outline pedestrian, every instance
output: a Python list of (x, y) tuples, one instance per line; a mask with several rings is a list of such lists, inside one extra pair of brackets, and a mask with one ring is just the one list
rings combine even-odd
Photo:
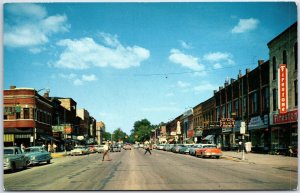
[(242, 149), (242, 141), (239, 141), (238, 144), (239, 144), (238, 151), (239, 153)]
[(104, 161), (106, 155), (108, 157), (108, 161), (111, 161), (112, 160), (109, 155), (109, 151), (110, 147), (109, 149), (109, 144), (107, 141), (104, 146), (104, 152), (103, 156), (102, 161)]
[(23, 143), (22, 142), (20, 147), (22, 152), (24, 153), (25, 149), (25, 147)]
[(48, 152), (51, 152), (52, 148), (50, 143), (48, 143)]
[(150, 146), (149, 143), (146, 143), (145, 146), (145, 151), (144, 155), (148, 152), (149, 152), (151, 156)]
[(53, 150), (55, 154), (56, 152), (56, 150), (57, 146), (54, 142), (53, 146)]

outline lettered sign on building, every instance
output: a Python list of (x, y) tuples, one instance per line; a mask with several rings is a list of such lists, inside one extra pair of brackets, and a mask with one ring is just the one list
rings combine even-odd
[(282, 114), (286, 113), (288, 108), (288, 80), (287, 82), (288, 76), (288, 70), (286, 66), (286, 64), (280, 64), (278, 70), (278, 101), (279, 113)]

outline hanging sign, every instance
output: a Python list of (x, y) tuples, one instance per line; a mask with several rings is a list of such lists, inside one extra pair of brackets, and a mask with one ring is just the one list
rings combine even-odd
[(283, 114), (287, 112), (288, 104), (288, 80), (287, 82), (288, 76), (288, 70), (286, 66), (286, 64), (280, 64), (278, 70), (278, 76), (279, 74), (278, 81), (278, 101), (279, 113), (282, 114)]

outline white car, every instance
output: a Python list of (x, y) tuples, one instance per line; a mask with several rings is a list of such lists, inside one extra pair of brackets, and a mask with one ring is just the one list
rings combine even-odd
[(76, 147), (72, 150), (71, 150), (70, 154), (71, 156), (76, 155), (74, 156), (79, 155), (83, 155), (88, 154), (88, 149), (84, 146), (74, 146)]

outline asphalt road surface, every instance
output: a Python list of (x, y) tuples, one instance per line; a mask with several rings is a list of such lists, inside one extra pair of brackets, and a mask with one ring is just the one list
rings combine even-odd
[(277, 168), (274, 166), (266, 164), (253, 164), (225, 159), (204, 159), (195, 157), (156, 150), (152, 150), (152, 155), (148, 154), (144, 155), (144, 149), (133, 149), (120, 152), (109, 153), (113, 160), (101, 162), (103, 154), (93, 154), (82, 156), (68, 156), (61, 158), (53, 159), (51, 164), (45, 164), (33, 167), (14, 173), (5, 173), (3, 177), (4, 183), (4, 189), (8, 191), (21, 190), (295, 190), (298, 185), (298, 175), (297, 170), (289, 168)]

